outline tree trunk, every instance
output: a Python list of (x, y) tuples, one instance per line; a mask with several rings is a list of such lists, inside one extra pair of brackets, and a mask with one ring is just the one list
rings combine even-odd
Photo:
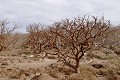
[(39, 53), (43, 52), (42, 51), (42, 45), (40, 43), (39, 48)]
[[(81, 50), (82, 54), (79, 57), (78, 56), (76, 57), (75, 73), (80, 73), (80, 71), (79, 71), (79, 63), (80, 63), (80, 59), (84, 56), (84, 53), (83, 50)], [(78, 58), (77, 57), (78, 57)]]
[(75, 72), (76, 73), (80, 73), (79, 68), (79, 60), (76, 60)]

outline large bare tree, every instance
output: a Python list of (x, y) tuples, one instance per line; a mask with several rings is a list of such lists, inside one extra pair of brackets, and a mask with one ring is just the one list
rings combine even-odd
[(49, 39), (51, 43), (51, 45), (55, 45), (54, 46), (53, 48), (57, 50), (56, 56), (57, 54), (60, 61), (62, 61), (69, 66), (75, 70), (75, 72), (79, 72), (79, 66), (81, 58), (83, 57), (85, 52), (93, 48), (93, 46), (96, 41), (96, 40), (100, 38), (102, 40), (103, 40), (107, 33), (110, 26), (110, 22), (109, 21), (105, 21), (103, 17), (99, 19), (97, 17), (91, 16), (86, 16), (82, 17), (79, 17), (74, 19), (74, 20), (67, 19), (60, 21), (62, 22), (57, 22), (52, 25), (49, 29), (50, 29), (51, 39)]

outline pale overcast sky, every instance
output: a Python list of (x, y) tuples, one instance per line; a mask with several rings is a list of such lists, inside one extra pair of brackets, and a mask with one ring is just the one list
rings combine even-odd
[(72, 18), (86, 14), (97, 16), (102, 16), (104, 13), (105, 19), (109, 20), (114, 24), (120, 24), (120, 0), (0, 0), (0, 19), (8, 19), (10, 21), (14, 21), (23, 25), (28, 25), (30, 23), (37, 22), (37, 23), (39, 22), (43, 24), (50, 24), (61, 19), (68, 18), (72, 19)]

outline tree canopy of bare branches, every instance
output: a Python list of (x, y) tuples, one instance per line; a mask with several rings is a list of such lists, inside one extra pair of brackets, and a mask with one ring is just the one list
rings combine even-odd
[[(103, 40), (106, 36), (106, 32), (107, 32), (110, 26), (111, 26), (109, 21), (105, 21), (103, 17), (99, 19), (97, 17), (91, 16), (85, 16), (83, 17), (79, 17), (74, 19), (74, 20), (67, 19), (60, 21), (62, 22), (57, 22), (53, 24), (50, 28), (50, 32), (54, 37), (53, 36), (50, 40), (52, 44), (53, 42), (54, 46), (55, 44), (54, 49), (56, 49), (58, 53), (55, 55), (58, 55), (58, 58), (64, 62), (66, 64), (71, 67), (76, 71), (74, 72), (79, 72), (79, 66), (80, 60), (84, 55), (85, 52), (93, 48), (93, 46), (96, 40), (100, 37), (102, 37), (103, 38), (99, 38)], [(72, 61), (73, 63), (70, 62)]]
[(49, 39), (47, 32), (46, 28), (45, 30), (44, 27), (40, 24), (32, 24), (27, 27), (28, 34), (29, 32), (27, 39), (28, 40), (24, 43), (26, 44), (32, 49), (36, 52), (34, 53), (41, 53), (42, 51), (43, 44), (44, 46), (48, 41), (49, 40), (48, 37)]
[(1, 20), (0, 23), (0, 51), (1, 51), (8, 46), (7, 43), (9, 41), (8, 38), (17, 28), (18, 30), (18, 27), (15, 23), (13, 26), (8, 24), (10, 23), (6, 21), (8, 20)]
[(48, 28), (43, 28), (43, 25), (39, 24), (33, 24), (28, 26), (27, 28), (28, 34), (29, 32), (26, 43), (32, 49), (34, 49), (34, 51), (38, 51), (38, 53), (41, 53), (43, 51), (43, 47), (46, 45), (48, 45), (51, 49), (56, 50), (56, 53), (48, 53), (46, 54), (57, 55), (59, 60), (60, 61), (61, 61), (75, 70), (75, 72), (79, 72), (79, 66), (81, 58), (83, 57), (85, 52), (89, 50), (93, 49), (95, 43), (101, 40), (103, 41), (107, 36), (107, 33), (109, 33), (109, 29), (111, 25), (110, 22), (110, 21), (105, 20), (104, 17), (101, 17), (99, 20), (97, 17), (91, 16), (85, 16), (81, 17), (75, 18), (73, 20), (67, 19), (61, 20), (60, 22), (56, 22), (53, 24), (49, 26), (46, 27)]

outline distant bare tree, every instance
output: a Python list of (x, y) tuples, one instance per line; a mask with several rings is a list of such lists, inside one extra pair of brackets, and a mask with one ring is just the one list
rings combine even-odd
[(102, 37), (101, 39), (103, 40), (106, 36), (106, 32), (108, 31), (110, 26), (110, 22), (109, 21), (105, 21), (103, 16), (101, 19), (96, 18), (98, 17), (90, 16), (83, 16), (85, 17), (80, 17), (76, 18), (73, 20), (66, 19), (61, 21), (62, 22), (57, 22), (53, 24), (50, 28), (50, 32), (48, 32), (52, 35), (51, 39), (49, 39), (52, 44), (51, 43), (52, 47), (54, 44), (54, 47), (53, 48), (57, 50), (56, 56), (57, 55), (59, 59), (59, 60), (63, 61), (66, 64), (75, 70), (75, 72), (79, 72), (79, 68), (80, 60), (84, 55), (85, 52), (93, 48), (94, 43), (95, 43), (98, 38)]
[(7, 46), (6, 42), (9, 41), (8, 38), (17, 28), (18, 30), (18, 27), (15, 23), (12, 27), (12, 25), (8, 25), (10, 24), (5, 20), (1, 20), (0, 23), (0, 48), (1, 46), (0, 51), (1, 51), (7, 47), (8, 45)]
[(107, 37), (104, 37), (104, 39), (101, 39), (101, 37), (98, 38), (96, 42), (97, 44), (98, 45), (104, 48), (109, 48), (111, 46), (116, 46), (114, 45), (118, 46), (120, 42), (120, 35), (119, 37), (120, 33), (120, 27), (118, 26), (113, 26), (108, 30), (106, 31), (106, 36), (105, 34), (103, 35)]
[(43, 25), (39, 24), (32, 24), (27, 27), (28, 36), (26, 42), (24, 43), (28, 45), (28, 47), (29, 47), (35, 51), (35, 53), (41, 53), (42, 51), (43, 44), (44, 46), (48, 41), (49, 40), (47, 36), (48, 36), (47, 29), (45, 29), (44, 30)]
[(8, 45), (9, 50), (13, 49), (20, 48), (24, 41), (25, 41), (24, 34), (22, 33), (17, 33), (19, 32), (12, 34), (10, 36), (9, 35), (7, 39), (8, 39), (6, 43), (7, 47)]

